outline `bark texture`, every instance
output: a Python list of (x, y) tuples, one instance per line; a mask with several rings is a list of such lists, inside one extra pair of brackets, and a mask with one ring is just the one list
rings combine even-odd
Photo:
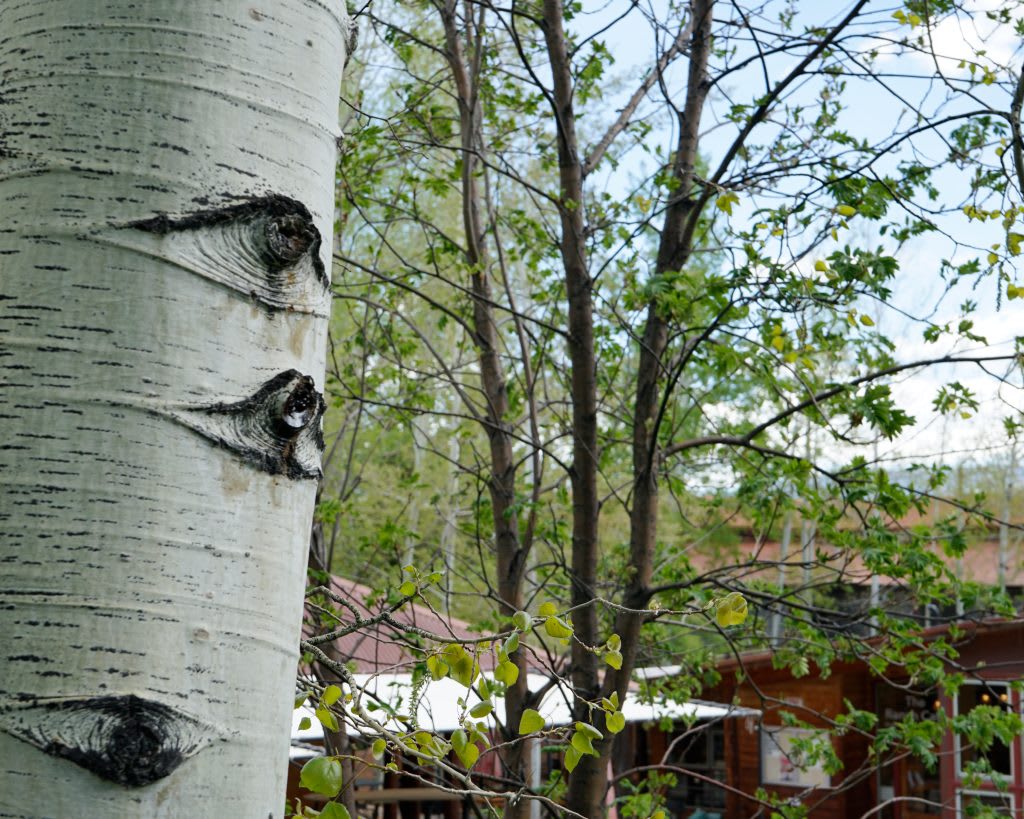
[[(465, 238), (465, 260), (471, 272), (474, 341), (478, 351), (481, 387), (486, 404), (481, 415), (488, 436), (491, 473), (488, 480), (494, 530), (497, 589), (504, 615), (510, 616), (523, 607), (523, 581), (530, 544), (522, 538), (516, 508), (516, 469), (506, 376), (501, 357), (500, 334), (495, 315), (491, 275), (492, 264), (488, 248), (489, 228), (485, 226), (485, 204), (478, 182), (479, 170), (478, 157), (483, 151), (479, 130), (481, 119), (479, 77), (483, 30), (483, 11), (476, 21), (467, 13), (463, 22), (466, 31), (460, 31), (455, 0), (446, 0), (439, 8), (445, 33), (446, 57), (456, 90), (459, 113), (463, 226)], [(517, 681), (507, 688), (505, 700), (505, 739), (511, 743), (502, 750), (501, 759), (505, 775), (516, 782), (529, 783), (532, 777), (524, 743), (515, 742), (520, 718), (531, 702), (527, 682), (528, 661), (524, 651), (516, 651), (511, 658), (520, 671)], [(505, 807), (504, 819), (524, 819), (529, 813), (529, 803), (522, 799)], [(471, 46), (469, 59), (461, 37), (466, 36)]]
[(343, 4), (313, 0), (190, 2), (167, 0), (0, 0), (0, 646), (0, 816), (104, 817), (281, 816), (308, 531), (319, 467), (326, 320), (329, 308), (327, 237), (332, 233), (337, 100), (348, 26)]

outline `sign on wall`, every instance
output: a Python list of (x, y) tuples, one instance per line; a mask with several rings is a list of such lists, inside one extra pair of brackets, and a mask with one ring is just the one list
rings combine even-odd
[(801, 788), (830, 787), (831, 779), (820, 761), (810, 764), (806, 762), (800, 744), (813, 741), (822, 736), (820, 732), (807, 729), (776, 727), (763, 727), (761, 739), (761, 759), (762, 783)]

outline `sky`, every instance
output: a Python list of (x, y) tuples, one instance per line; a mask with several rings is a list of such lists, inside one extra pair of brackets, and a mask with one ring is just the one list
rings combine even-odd
[[(901, 11), (900, 3), (869, 3), (867, 20), (854, 44), (859, 50), (878, 48), (877, 69), (886, 74), (890, 93), (880, 93), (876, 83), (849, 78), (842, 97), (844, 112), (840, 126), (859, 137), (876, 140), (889, 136), (914, 119), (898, 97), (918, 103), (930, 118), (985, 105), (1006, 109), (1024, 52), (1013, 27), (990, 21), (984, 14), (1007, 4), (993, 0), (968, 0), (961, 13), (934, 26), (910, 26), (893, 16)], [(1011, 302), (999, 297), (994, 277), (962, 282), (947, 293), (938, 274), (944, 259), (958, 264), (986, 254), (993, 243), (1001, 247), (1004, 235), (998, 222), (969, 222), (961, 212), (935, 217), (940, 228), (962, 244), (933, 233), (908, 243), (896, 253), (900, 263), (891, 306), (862, 302), (857, 309), (873, 318), (877, 329), (894, 340), (897, 360), (906, 361), (951, 353), (980, 355), (1011, 353), (1016, 334), (1024, 334), (1024, 299)], [(1022, 391), (1000, 383), (973, 365), (920, 370), (891, 382), (896, 398), (920, 423), (894, 441), (880, 441), (877, 454), (895, 466), (914, 460), (955, 460), (970, 451), (983, 461), (1002, 440), (1002, 418), (1024, 411)], [(585, 0), (570, 26), (599, 34), (617, 61), (605, 84), (603, 98), (590, 102), (603, 121), (622, 103), (652, 59), (655, 40), (643, 12), (664, 13), (664, 0)], [(927, 37), (940, 55), (938, 64), (948, 81), (962, 90), (970, 74), (964, 59), (995, 70), (997, 82), (972, 88), (975, 100), (948, 101), (946, 84), (927, 78), (935, 73), (932, 57), (896, 46), (890, 42), (905, 37)], [(719, 114), (732, 102), (750, 102), (765, 91), (766, 78), (757, 62), (714, 89), (709, 108)], [(922, 326), (907, 317), (924, 317), (938, 324), (959, 321), (961, 304), (973, 300), (975, 331), (989, 340), (987, 344), (946, 339), (931, 345), (922, 338)], [(974, 392), (982, 405), (970, 418), (938, 418), (931, 405), (941, 385), (954, 378)], [(844, 17), (850, 2), (793, 2), (797, 25), (827, 25)], [(646, 175), (658, 161), (636, 153), (598, 182), (617, 192), (627, 191), (630, 181)], [(702, 151), (712, 168), (730, 141), (737, 126), (706, 114)], [(839, 239), (868, 247), (894, 245), (890, 239), (877, 235), (877, 224), (857, 216), (849, 219), (850, 227)], [(967, 190), (963, 175), (950, 170), (934, 177), (944, 202), (965, 203)], [(767, 60), (768, 83), (773, 83), (795, 65), (801, 55), (784, 54)], [(949, 149), (938, 139), (920, 138), (914, 143), (921, 159), (940, 160)], [(791, 261), (802, 275), (814, 276), (814, 262), (832, 248), (826, 246), (817, 254)], [(770, 0), (762, 5), (762, 25), (768, 29), (786, 3)], [(740, 201), (732, 219), (753, 222), (755, 201)], [(826, 457), (840, 463), (850, 452), (822, 439)], [(685, 84), (682, 73), (668, 76), (668, 90), (678, 102)], [(799, 90), (795, 99), (813, 104), (819, 83), (814, 82)], [(1017, 267), (1024, 256), (1004, 262), (1013, 282), (1024, 285)], [(715, 14), (733, 14), (737, 5), (719, 2)], [(669, 144), (668, 134), (656, 131), (650, 136), (653, 144)], [(896, 159), (881, 163), (880, 168), (894, 173)], [(1011, 192), (1011, 204), (1020, 204), (1018, 191)], [(1024, 10), (1014, 9), (1015, 20), (1024, 17)], [(748, 56), (741, 49), (732, 60)], [(543, 66), (534, 66), (543, 78)]]
[[(901, 362), (946, 354), (981, 355), (1012, 353), (1014, 336), (1024, 334), (1024, 300), (998, 299), (994, 276), (981, 281), (963, 281), (947, 293), (938, 273), (944, 259), (958, 264), (986, 254), (991, 244), (1003, 245), (1005, 235), (999, 222), (970, 222), (960, 213), (935, 218), (941, 229), (971, 246), (967, 247), (933, 234), (910, 241), (896, 253), (901, 266), (895, 282), (892, 308), (870, 303), (859, 305), (896, 344), (896, 356)], [(936, 62), (930, 57), (877, 40), (877, 69), (888, 74), (891, 94), (880, 93), (876, 84), (849, 78), (842, 102), (846, 110), (839, 125), (858, 136), (878, 139), (911, 117), (896, 95), (918, 104), (933, 117), (988, 104), (1006, 111), (1024, 48), (1011, 26), (989, 20), (984, 12), (999, 9), (1004, 3), (982, 0), (963, 4), (963, 12), (932, 27), (912, 27), (892, 17), (901, 5), (872, 5), (870, 33), (884, 32), (889, 37), (922, 36), (933, 44), (942, 73), (959, 89), (965, 88), (971, 62), (994, 69), (998, 80), (990, 86), (974, 86), (975, 99), (948, 102), (945, 84), (917, 78), (935, 74)], [(973, 364), (922, 369), (892, 382), (895, 398), (920, 422), (906, 434), (879, 444), (878, 454), (895, 465), (921, 459), (955, 461), (966, 452), (983, 461), (1005, 441), (1001, 419), (1024, 411), (1020, 371), (1011, 376), (1016, 388), (1002, 384)], [(653, 38), (647, 23), (634, 13), (605, 36), (618, 67), (628, 75), (631, 59), (637, 75), (651, 58)], [(974, 332), (987, 338), (988, 344), (945, 339), (932, 345), (923, 340), (921, 325), (908, 321), (907, 316), (927, 317), (936, 323), (959, 322), (961, 305), (969, 299), (976, 302)], [(931, 403), (942, 385), (953, 378), (974, 392), (982, 405), (970, 418), (939, 418)], [(764, 92), (764, 74), (756, 64), (749, 70), (737, 73), (710, 104), (721, 110), (726, 100), (747, 101)], [(797, 5), (797, 23), (821, 25), (841, 19), (851, 4), (829, 2)], [(734, 126), (708, 127), (701, 143), (712, 168), (735, 132)], [(877, 224), (855, 216), (842, 243), (854, 237), (862, 246), (893, 245), (891, 241), (877, 235)], [(934, 178), (944, 200), (962, 201), (968, 192), (964, 177), (950, 170)], [(623, 12), (624, 2), (598, 3), (587, 1), (582, 7), (593, 23), (604, 22)], [(784, 55), (768, 63), (770, 82), (776, 82), (799, 58)], [(936, 139), (915, 142), (925, 158), (940, 159), (948, 149)], [(1019, 259), (1006, 259), (1006, 269), (1015, 283), (1024, 284), (1018, 271)], [(817, 256), (810, 256), (795, 263), (810, 276)], [(740, 202), (736, 218), (754, 219)], [(718, 4), (716, 14), (728, 14), (733, 7)], [(1017, 191), (1011, 193), (1009, 204), (1021, 204)], [(1013, 10), (1014, 19), (1024, 18), (1024, 9)], [(848, 454), (833, 447), (836, 461)], [(863, 37), (858, 45), (867, 46), (871, 38)], [(764, 8), (782, 8), (782, 4), (768, 4)], [(1005, 374), (1005, 364), (993, 368)]]

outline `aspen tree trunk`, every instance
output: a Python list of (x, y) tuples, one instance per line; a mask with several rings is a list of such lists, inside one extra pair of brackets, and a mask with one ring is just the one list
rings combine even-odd
[(281, 817), (309, 524), (322, 446), (320, 431), (336, 140), (337, 98), (348, 30), (343, 4), (334, 0), (0, 0), (0, 817)]

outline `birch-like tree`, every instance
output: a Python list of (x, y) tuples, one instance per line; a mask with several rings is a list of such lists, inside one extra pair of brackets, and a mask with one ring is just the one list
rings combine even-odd
[(281, 816), (309, 526), (322, 450), (321, 425), (339, 87), (350, 28), (343, 3), (313, 0), (190, 2), (115, 0), (1, 0), (0, 5), (0, 581), (0, 816), (118, 817)]

